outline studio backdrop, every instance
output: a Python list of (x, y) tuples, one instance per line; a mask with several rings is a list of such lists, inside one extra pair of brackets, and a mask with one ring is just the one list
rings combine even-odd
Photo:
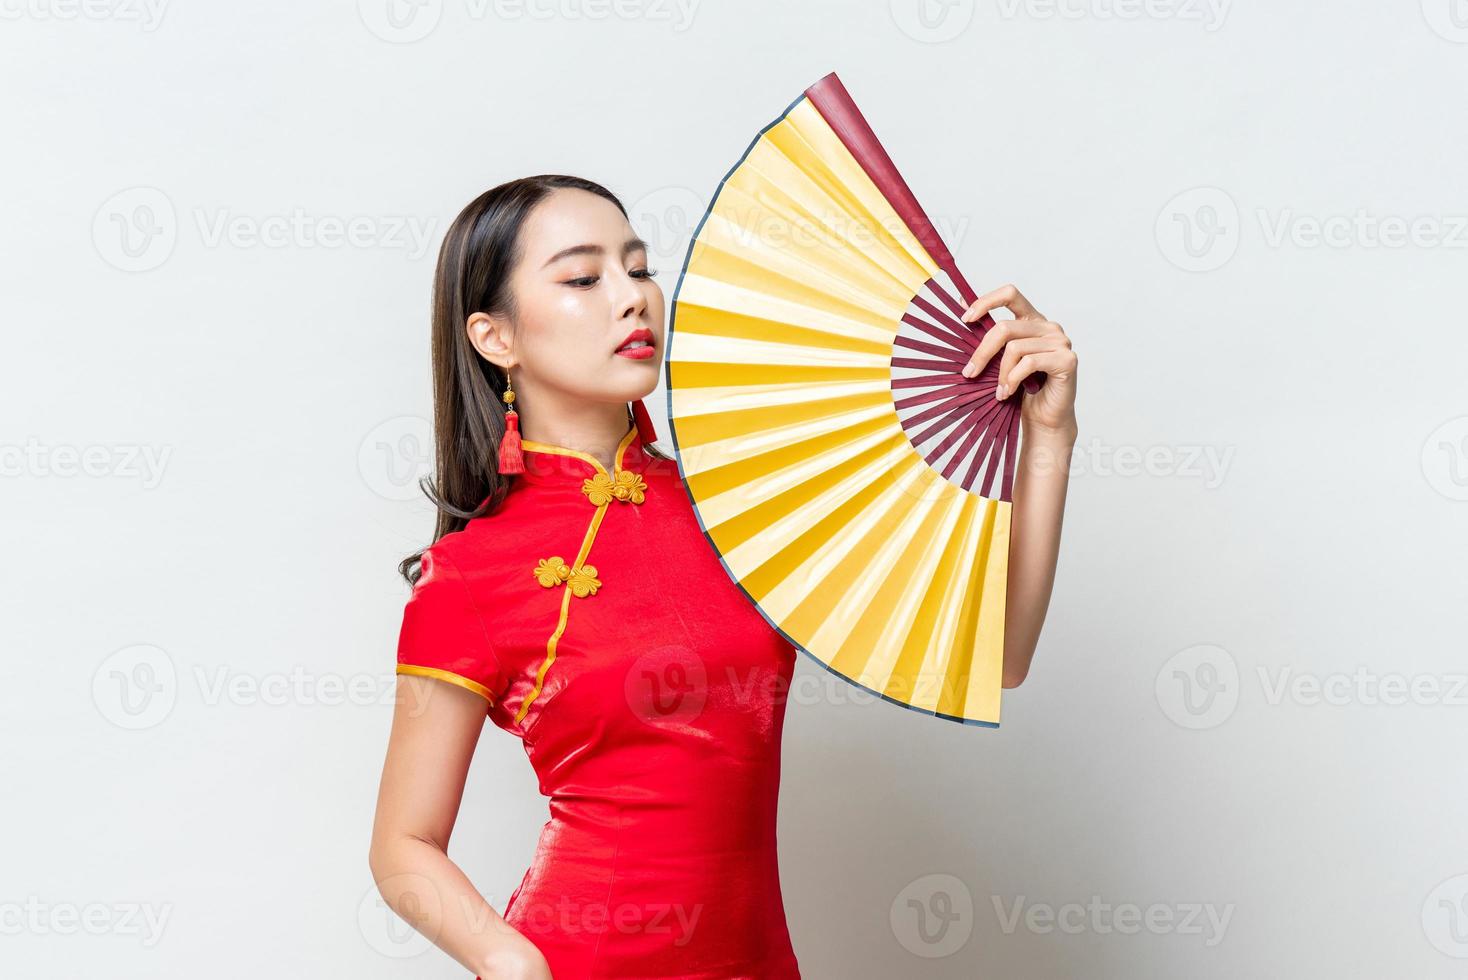
[[(1468, 593), (1468, 387), (1466, 383), (1468, 13), (1457, 0), (1319, 5), (1237, 0), (899, 0), (853, 3), (698, 0), (370, 0), (341, 4), (17, 0), (0, 4), (0, 189), (0, 489), (7, 560), (0, 575), (0, 973), (7, 977), (462, 977), (463, 970), (384, 905), (366, 858), (392, 706), (395, 640), (407, 592), (395, 564), (430, 541), (434, 515), (417, 482), (433, 470), (428, 323), (433, 262), (450, 219), (475, 195), (514, 176), (569, 172), (603, 183), (623, 199), (668, 298), (717, 186), (757, 134), (817, 78), (837, 71), (977, 291), (1013, 282), (1070, 336), (1080, 357), (1078, 429), (1055, 593), (1029, 678), (1004, 694), (1001, 726), (962, 725), (882, 699), (802, 656), (788, 696), (778, 852), (790, 932), (805, 977), (1132, 980), (1150, 977), (1459, 977), (1468, 966), (1468, 690), (1462, 597)], [(486, 725), (449, 852), (498, 910), (521, 879), (547, 811), (519, 741)], [(667, 391), (646, 400), (666, 440)]]

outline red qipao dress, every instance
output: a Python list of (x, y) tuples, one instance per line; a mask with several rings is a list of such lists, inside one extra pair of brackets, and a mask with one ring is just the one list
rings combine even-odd
[(674, 462), (647, 456), (635, 425), (618, 446), (612, 473), (590, 454), (527, 440), (523, 444), (525, 468), (498, 510), (437, 541), (423, 557), (422, 574), (404, 610), (396, 670), (459, 685), (484, 696), (492, 723), (521, 739), (550, 809), (531, 865), (506, 905), (503, 916), (542, 950), (556, 979), (613, 978), (708, 980), (791, 980), (800, 976), (785, 920), (776, 856), (776, 821), (782, 725), (795, 651), (731, 582), (702, 532)]

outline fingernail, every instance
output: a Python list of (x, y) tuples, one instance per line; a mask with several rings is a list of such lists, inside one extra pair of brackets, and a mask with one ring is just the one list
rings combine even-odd
[(1002, 400), (1008, 397), (1008, 386), (1001, 384), (996, 387), (995, 395), (996, 399)]
[(966, 364), (961, 370), (962, 375), (970, 378), (974, 376), (975, 370), (973, 364)]

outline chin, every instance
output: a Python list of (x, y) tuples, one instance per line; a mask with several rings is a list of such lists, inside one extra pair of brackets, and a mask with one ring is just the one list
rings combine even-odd
[(663, 359), (660, 353), (649, 358), (643, 359), (632, 359), (613, 354), (612, 359), (626, 370), (640, 376), (644, 373), (656, 377), (661, 371)]
[(607, 386), (605, 397), (610, 401), (630, 402), (647, 398), (657, 387), (660, 377), (660, 372), (650, 370), (637, 376), (624, 377)]

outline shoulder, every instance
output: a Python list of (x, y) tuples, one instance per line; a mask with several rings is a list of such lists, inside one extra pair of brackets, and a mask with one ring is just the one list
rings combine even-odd
[(404, 608), (397, 648), (397, 672), (425, 676), (458, 684), (495, 703), (504, 681), (484, 614), (484, 597), (472, 584), (472, 578), (459, 563), (464, 557), (457, 533), (445, 536), (424, 551), (420, 560), (420, 572)]
[(445, 577), (459, 580), (473, 588), (492, 584), (503, 570), (523, 563), (523, 552), (536, 537), (527, 526), (526, 515), (519, 506), (471, 520), (464, 528), (446, 534), (425, 549), (422, 559), (422, 570), (425, 576), (436, 570)]

